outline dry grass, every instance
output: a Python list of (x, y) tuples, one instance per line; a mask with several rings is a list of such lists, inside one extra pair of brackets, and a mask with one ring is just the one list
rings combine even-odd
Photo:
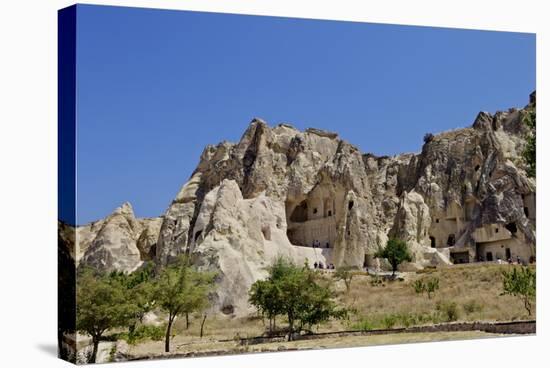
[[(438, 303), (456, 303), (459, 314), (459, 320), (468, 321), (482, 320), (491, 321), (505, 321), (523, 319), (527, 319), (528, 315), (520, 300), (511, 296), (501, 296), (502, 288), (502, 272), (515, 266), (505, 265), (458, 265), (451, 267), (436, 269), (431, 272), (413, 273), (408, 274), (405, 281), (386, 281), (381, 285), (375, 286), (371, 285), (372, 276), (356, 276), (353, 281), (352, 289), (347, 296), (339, 284), (340, 298), (343, 303), (357, 309), (355, 320), (367, 317), (376, 320), (391, 314), (398, 315), (406, 314), (423, 315), (431, 315), (436, 311)], [(412, 286), (414, 280), (434, 278), (440, 279), (440, 288), (430, 300), (426, 294), (417, 294)]]
[[(401, 316), (425, 316), (413, 320), (412, 324), (431, 324), (445, 321), (445, 313), (437, 310), (437, 305), (455, 303), (459, 321), (504, 321), (528, 319), (527, 313), (518, 299), (510, 296), (501, 296), (502, 288), (502, 271), (515, 266), (507, 265), (457, 265), (452, 267), (437, 269), (426, 272), (406, 274), (403, 281), (386, 281), (376, 286), (372, 284), (373, 277), (360, 272), (356, 273), (352, 281), (351, 292), (347, 294), (343, 280), (335, 283), (339, 303), (355, 310), (347, 321), (332, 321), (317, 327), (315, 331), (322, 332), (358, 329), (361, 323), (367, 321), (370, 328), (386, 328), (389, 320), (393, 321), (392, 327), (405, 326)], [(264, 321), (256, 316), (244, 318), (233, 318), (223, 315), (209, 316), (206, 322), (204, 338), (200, 339), (200, 318), (192, 318), (190, 328), (186, 330), (184, 318), (177, 320), (171, 345), (174, 353), (228, 350), (235, 352), (260, 351), (294, 348), (310, 348), (356, 346), (472, 338), (495, 335), (479, 332), (450, 332), (394, 334), (390, 335), (335, 337), (286, 343), (270, 343), (241, 347), (235, 341), (219, 342), (219, 340), (249, 337), (262, 335), (266, 328)], [(416, 293), (412, 285), (415, 280), (436, 277), (440, 279), (440, 288), (430, 300), (425, 293), (421, 295)], [(130, 355), (162, 354), (164, 346), (163, 342), (146, 341), (130, 348)], [(285, 326), (286, 322), (282, 318), (278, 320), (278, 326)]]

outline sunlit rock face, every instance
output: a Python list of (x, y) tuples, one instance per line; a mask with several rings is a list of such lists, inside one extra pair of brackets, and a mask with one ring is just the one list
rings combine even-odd
[(517, 257), (527, 260), (535, 255), (535, 181), (526, 176), (522, 154), (528, 129), (522, 121), (526, 109), (534, 109), (535, 95), (524, 109), (512, 109), (494, 114), (481, 112), (470, 127), (426, 136), (421, 152), (379, 157), (366, 153), (338, 137), (337, 133), (311, 128), (301, 132), (287, 123), (272, 127), (260, 119), (254, 118), (238, 143), (225, 142), (204, 148), (198, 166), (176, 196), (162, 217), (146, 225), (124, 206), (105, 219), (81, 229), (83, 257), (81, 262), (105, 269), (136, 269), (145, 259), (153, 259), (160, 268), (182, 254), (188, 254), (200, 268), (218, 271), (216, 306), (225, 313), (237, 315), (248, 312), (247, 291), (254, 281), (266, 275), (266, 267), (277, 256), (289, 257), (298, 263), (359, 267), (374, 265), (374, 254), (391, 236), (406, 241), (413, 256), (413, 262), (401, 266), (402, 270), (412, 270), (433, 265)]
[(117, 271), (132, 272), (139, 268), (145, 260), (152, 259), (156, 254), (156, 246), (162, 218), (144, 219), (136, 219), (132, 207), (129, 203), (124, 203), (121, 207), (117, 208), (113, 213), (104, 219), (78, 228), (76, 234), (78, 246), (76, 259), (79, 266), (84, 265), (106, 272)]

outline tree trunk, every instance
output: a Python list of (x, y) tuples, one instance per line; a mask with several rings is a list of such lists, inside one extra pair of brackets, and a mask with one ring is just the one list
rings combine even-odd
[(93, 346), (92, 355), (91, 355), (89, 363), (95, 363), (97, 355), (99, 342), (99, 335), (98, 337), (94, 337), (92, 338)]
[(165, 343), (165, 352), (169, 352), (170, 350), (170, 339), (171, 329), (173, 321), (173, 318), (171, 314), (170, 313), (166, 332)]
[(288, 341), (293, 341), (294, 323), (294, 321), (292, 317), (289, 317), (289, 332)]
[(128, 330), (129, 336), (132, 336), (133, 335), (135, 331), (136, 325), (137, 324), (135, 320), (134, 322), (133, 322), (129, 325), (129, 329)]
[(207, 316), (207, 314), (205, 313), (202, 320), (201, 324), (200, 333), (200, 338), (204, 337), (203, 336), (204, 326)]
[(190, 326), (189, 319), (189, 313), (187, 312), (185, 313), (186, 323), (186, 329), (189, 329), (189, 324)]

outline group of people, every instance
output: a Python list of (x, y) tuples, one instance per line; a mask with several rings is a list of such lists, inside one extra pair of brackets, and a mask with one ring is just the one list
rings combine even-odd
[[(317, 240), (314, 240), (312, 243), (312, 247), (315, 248), (321, 248), (321, 242)], [(326, 242), (326, 248), (329, 248), (330, 246), (329, 242)]]
[(314, 268), (317, 269), (335, 269), (335, 267), (333, 263), (331, 263), (325, 267), (325, 265), (321, 262), (315, 262), (314, 264)]

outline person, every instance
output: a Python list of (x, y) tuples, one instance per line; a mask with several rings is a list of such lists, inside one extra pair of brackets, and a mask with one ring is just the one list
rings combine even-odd
[(318, 264), (316, 261), (314, 264), (314, 268), (317, 269), (318, 268)]
[(328, 241), (326, 244), (326, 248), (329, 248), (330, 246)]

